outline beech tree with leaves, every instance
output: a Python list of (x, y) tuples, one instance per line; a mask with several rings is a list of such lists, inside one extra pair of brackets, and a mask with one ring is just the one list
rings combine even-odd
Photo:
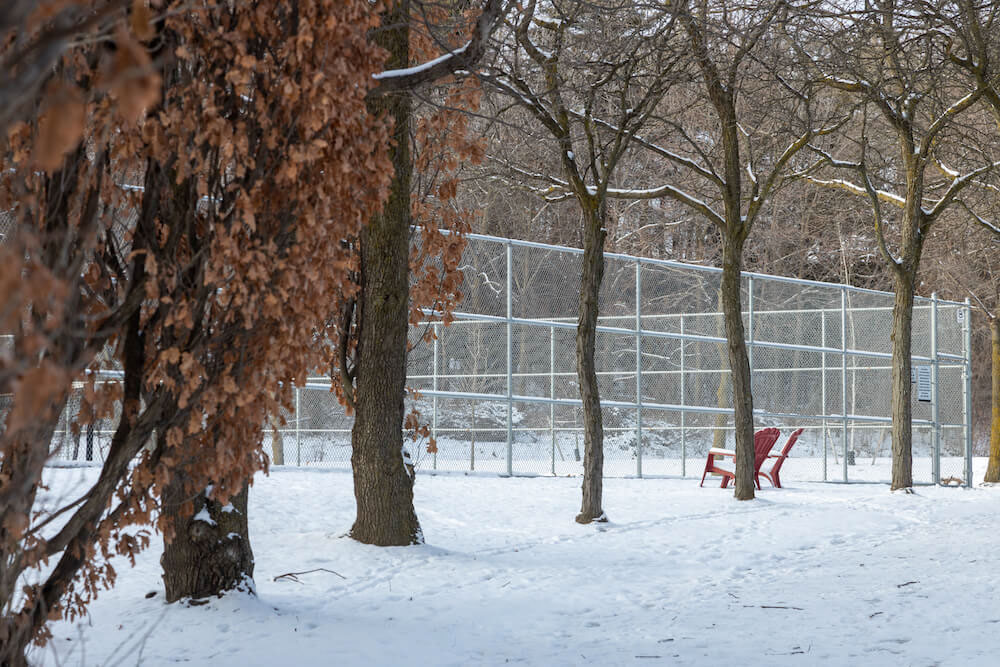
[[(379, 18), (365, 1), (302, 0), (262, 8), (242, 3), (203, 9), (164, 3), (160, 15), (120, 11), (96, 40), (75, 44), (40, 86), (80, 99), (80, 105), (56, 107), (42, 99), (33, 101), (27, 122), (8, 133), (0, 192), (15, 215), (15, 231), (1, 248), (0, 284), (7, 287), (1, 326), (14, 334), (14, 354), (0, 358), (0, 392), (14, 396), (0, 439), (0, 664), (23, 665), (28, 642), (47, 639), (47, 619), (78, 617), (101, 588), (115, 583), (114, 554), (132, 558), (151, 541), (148, 527), (155, 522), (168, 538), (165, 578), (169, 598), (218, 592), (247, 581), (253, 565), (246, 529), (245, 485), (267, 462), (261, 446), (265, 423), (293, 405), (293, 387), (331, 355), (322, 345), (302, 345), (324, 329), (331, 298), (350, 292), (351, 255), (340, 240), (354, 236), (383, 200), (389, 184), (388, 133), (364, 105), (385, 54), (366, 37)], [(54, 506), (39, 490), (54, 431), (74, 385), (82, 385), (83, 403), (73, 429), (122, 410), (96, 483)], [(87, 141), (45, 142), (48, 123), (81, 111)], [(193, 513), (201, 508), (239, 518), (216, 527)], [(92, 87), (98, 68), (111, 83), (121, 71), (122, 85)], [(117, 43), (113, 56), (97, 46), (109, 38)], [(112, 359), (120, 373), (110, 374), (104, 358)], [(178, 534), (187, 546), (170, 552)]]

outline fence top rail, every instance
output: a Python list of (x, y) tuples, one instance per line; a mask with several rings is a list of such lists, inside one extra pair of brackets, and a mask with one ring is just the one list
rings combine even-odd
[[(856, 287), (840, 283), (834, 283), (745, 271), (741, 275), (748, 278), (758, 278), (766, 280), (833, 289), (839, 289), (857, 293), (885, 296), (893, 296), (892, 292)], [(709, 273), (722, 274), (721, 268), (675, 261), (629, 255), (621, 253), (604, 253), (604, 258), (621, 260), (656, 266)], [(466, 238), (513, 246), (557, 251), (577, 255), (583, 255), (582, 249), (565, 246), (480, 234), (469, 233)], [(967, 306), (962, 302), (952, 301), (937, 299), (938, 305)], [(931, 302), (934, 298), (917, 296), (914, 300)]]

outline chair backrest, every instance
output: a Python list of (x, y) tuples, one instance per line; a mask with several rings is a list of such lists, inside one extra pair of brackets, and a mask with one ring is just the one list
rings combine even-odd
[(759, 470), (764, 460), (766, 460), (770, 452), (780, 435), (779, 429), (771, 427), (772, 428), (766, 428), (756, 432), (754, 436), (755, 460), (755, 470)]
[(797, 440), (804, 430), (804, 428), (799, 428), (792, 433), (789, 437), (786, 443), (783, 447), (781, 453), (782, 458), (786, 457)]

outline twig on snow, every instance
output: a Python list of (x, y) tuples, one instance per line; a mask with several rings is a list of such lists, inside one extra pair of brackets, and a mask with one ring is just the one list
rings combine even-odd
[(797, 610), (801, 611), (805, 609), (799, 607), (779, 605), (743, 605), (744, 608), (757, 607), (764, 609), (776, 609)]
[(345, 580), (348, 579), (339, 573), (330, 569), (320, 567), (305, 571), (299, 572), (291, 572), (279, 575), (274, 577), (273, 581), (278, 581), (279, 579), (286, 578), (297, 583), (302, 583), (298, 576), (320, 571), (327, 572), (335, 575)]

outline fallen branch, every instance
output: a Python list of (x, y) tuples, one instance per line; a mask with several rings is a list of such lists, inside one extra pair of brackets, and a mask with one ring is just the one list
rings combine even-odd
[(744, 608), (757, 607), (764, 609), (776, 609), (797, 610), (801, 611), (805, 609), (799, 607), (778, 605), (743, 605)]
[(331, 573), (345, 580), (348, 578), (335, 571), (323, 567), (300, 572), (291, 572), (279, 575), (274, 577), (273, 581), (277, 582), (279, 579), (286, 578), (297, 583), (302, 583), (298, 576), (320, 571)]

